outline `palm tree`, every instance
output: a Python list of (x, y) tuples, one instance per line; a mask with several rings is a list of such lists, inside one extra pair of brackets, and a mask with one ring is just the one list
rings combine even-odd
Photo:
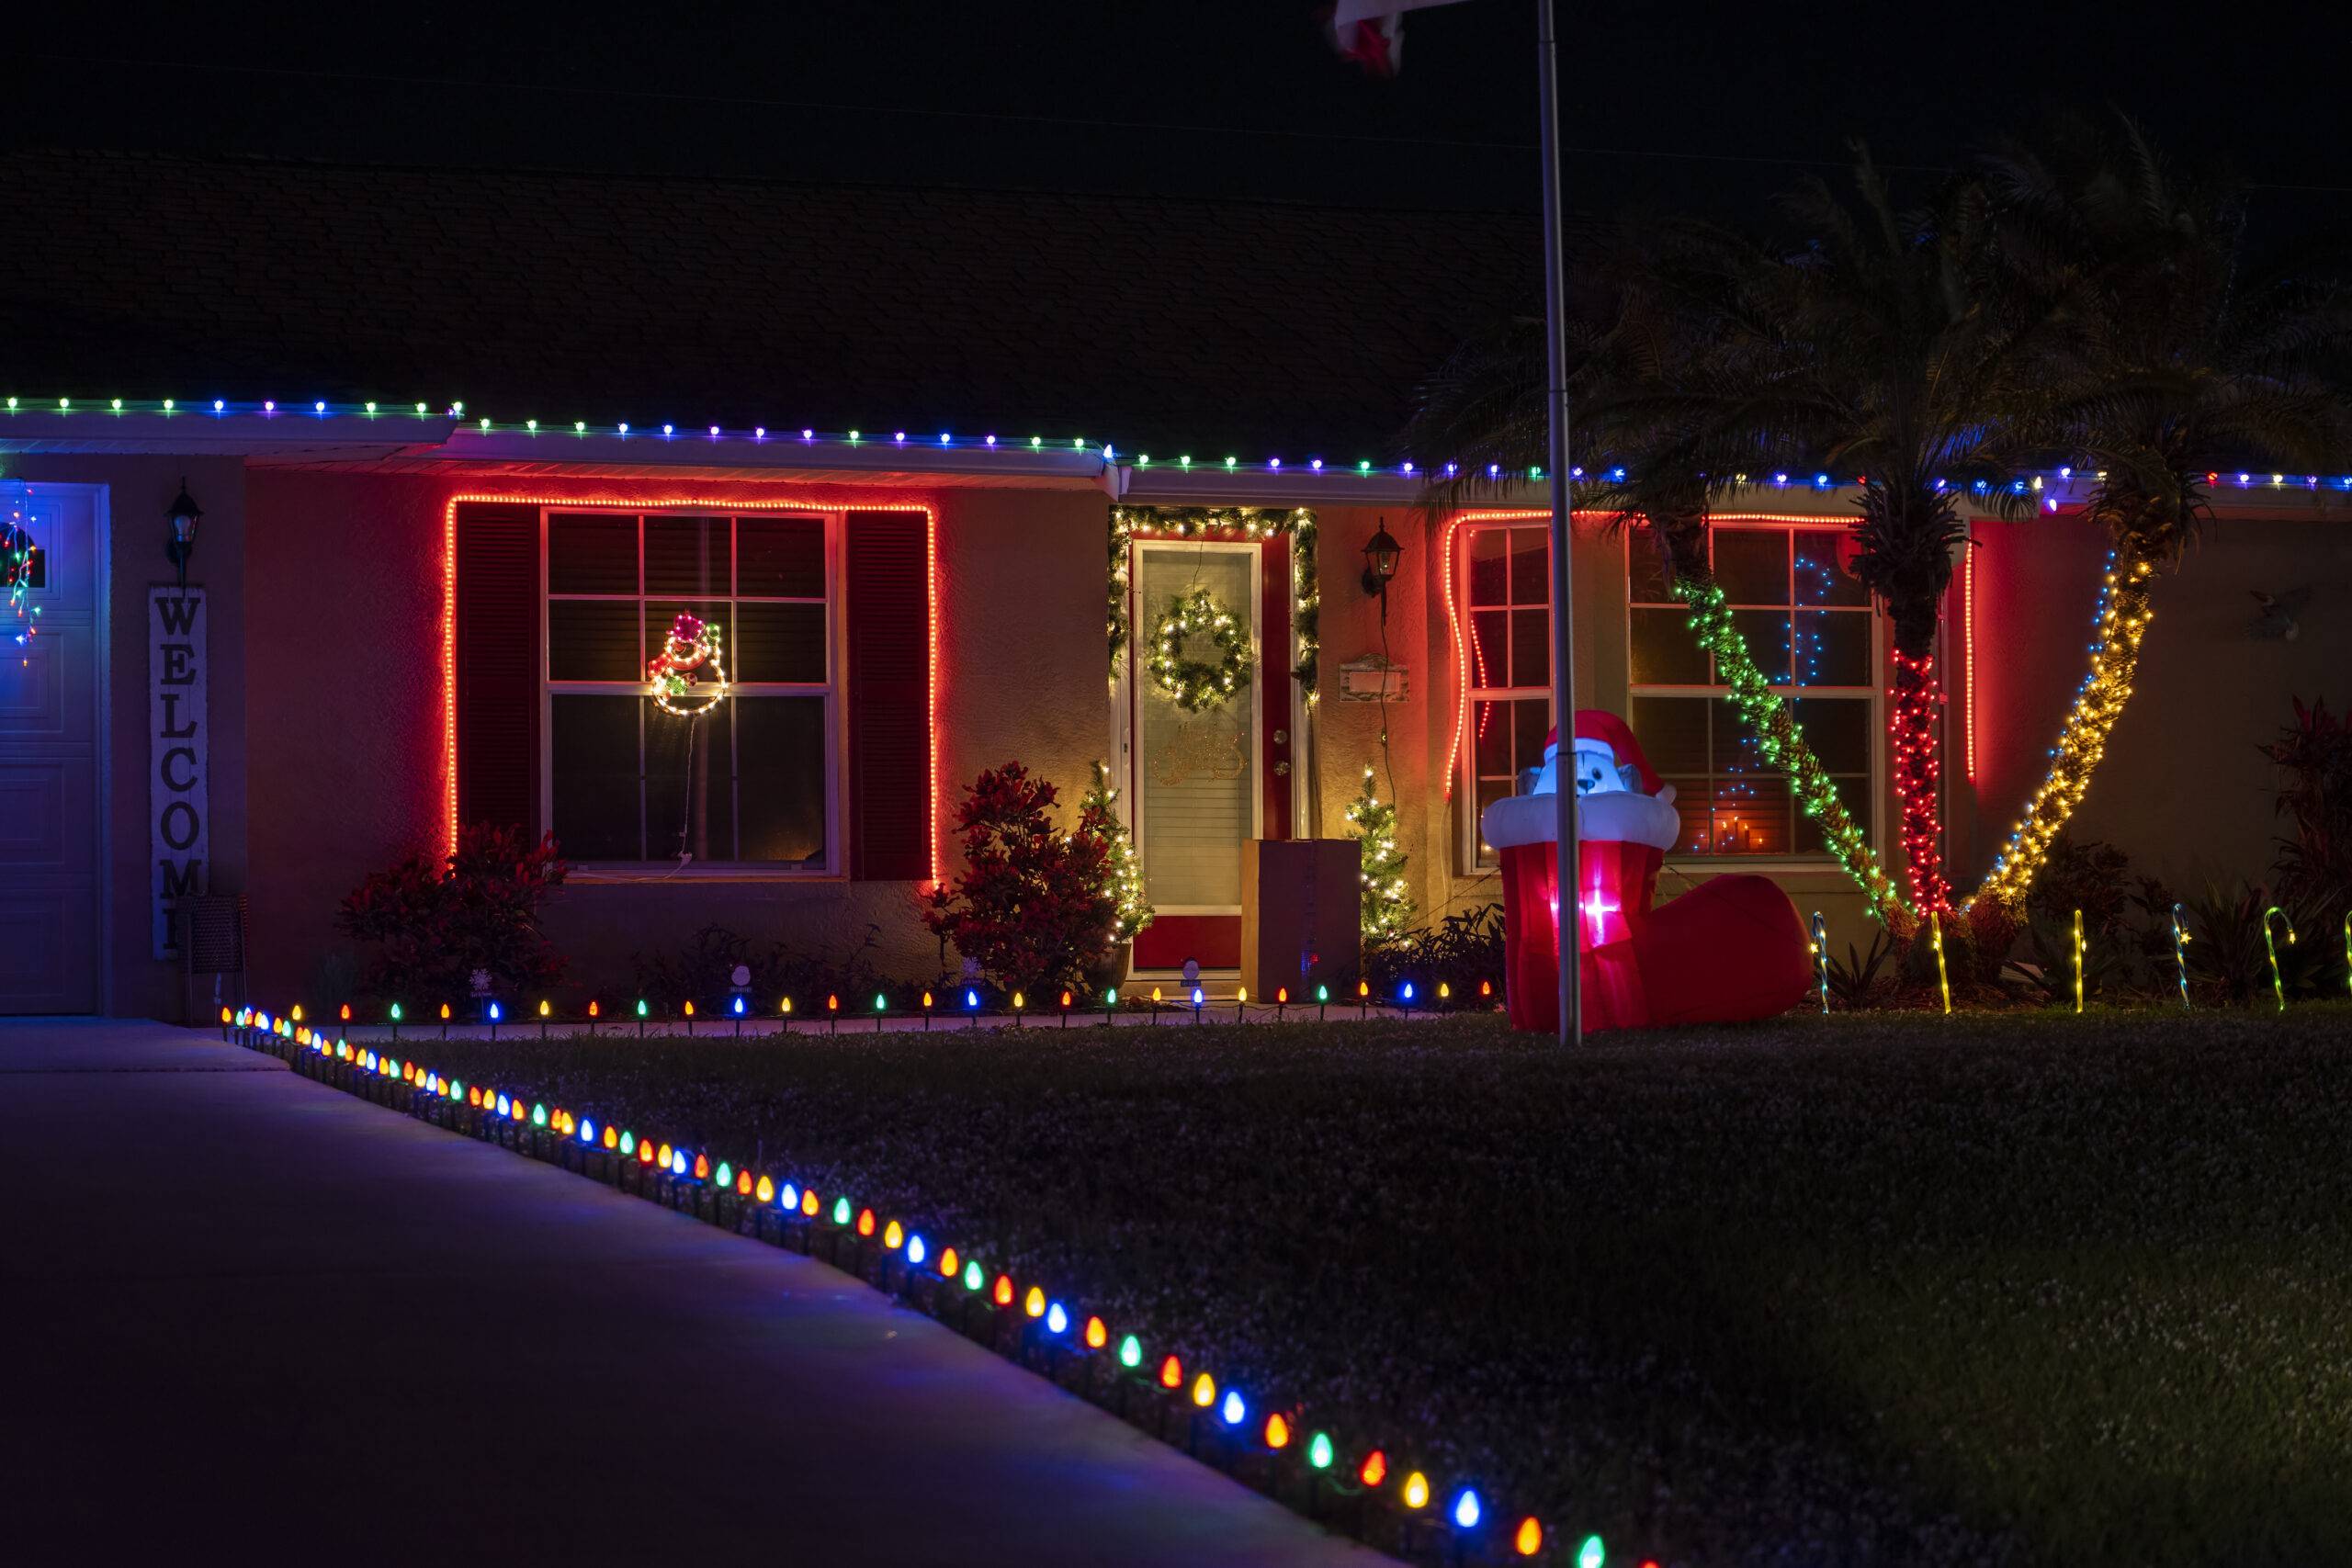
[(2085, 512), (2107, 531), (2113, 546), (2096, 620), (2089, 672), (2053, 752), (2053, 761), (1996, 864), (1972, 899), (2016, 908), (2083, 794), (2132, 688), (2156, 569), (2175, 565), (2210, 514), (2209, 492), (2218, 471), (2258, 463), (2310, 474), (2338, 466), (2352, 445), (2345, 372), (2352, 344), (2352, 299), (2341, 254), (2300, 254), (2257, 267), (2247, 257), (2245, 187), (2229, 178), (2177, 176), (2127, 118), (2065, 122), (2035, 145), (2010, 143), (1985, 158), (1981, 176), (1993, 204), (1996, 255), (2012, 288), (2058, 329), (2037, 341), (2036, 386), (2046, 389), (2033, 420), (2051, 445), (2098, 474)]

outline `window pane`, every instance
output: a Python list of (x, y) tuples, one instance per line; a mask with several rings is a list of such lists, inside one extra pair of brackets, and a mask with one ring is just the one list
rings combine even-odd
[(1551, 728), (1549, 698), (1523, 698), (1512, 703), (1514, 736), (1514, 776), (1543, 765), (1545, 739)]
[(825, 629), (826, 608), (822, 604), (774, 604), (743, 601), (737, 607), (738, 622), (729, 660), (729, 676), (739, 681), (821, 683), (827, 679), (827, 653)]
[(548, 591), (552, 593), (605, 593), (633, 595), (637, 592), (637, 518), (633, 515), (551, 513), (548, 518)]
[(552, 828), (563, 854), (576, 860), (636, 860), (642, 857), (639, 828), (638, 698), (633, 696), (558, 694), (550, 698), (550, 761), (552, 782)]
[(1654, 771), (1663, 775), (1704, 774), (1707, 770), (1707, 719), (1712, 702), (1685, 698), (1634, 695), (1629, 699), (1628, 721)]
[(727, 605), (723, 603), (686, 603), (672, 602), (648, 602), (643, 607), (643, 631), (645, 653), (648, 661), (662, 651), (678, 615), (689, 613), (718, 630), (719, 635), (718, 652), (729, 680), (741, 679), (737, 670), (738, 653)]
[(633, 602), (553, 600), (548, 605), (548, 679), (556, 681), (600, 681), (634, 682), (643, 678), (638, 637), (638, 610)]
[(1476, 611), (1469, 616), (1473, 678), (1476, 689), (1506, 689), (1513, 683), (1510, 677), (1510, 617), (1506, 610)]
[(1472, 531), (1468, 546), (1469, 567), (1468, 603), (1474, 605), (1499, 605), (1509, 603), (1509, 529), (1483, 528)]
[(1733, 613), (1734, 628), (1743, 637), (1749, 656), (1769, 683), (1784, 684), (1789, 681), (1790, 663), (1791, 621), (1787, 612), (1758, 611), (1737, 611)]
[(1631, 680), (1634, 684), (1703, 685), (1709, 682), (1709, 661), (1689, 626), (1689, 612), (1679, 609), (1634, 609), (1630, 612), (1631, 650)]
[(1539, 529), (1524, 528), (1510, 530), (1510, 591), (1512, 603), (1517, 605), (1547, 605), (1549, 601), (1547, 531)]
[(1708, 853), (1711, 816), (1709, 783), (1703, 776), (1668, 777), (1663, 781), (1676, 789), (1675, 806), (1679, 818), (1679, 836), (1672, 852), (1696, 854)]
[(1861, 585), (1838, 565), (1838, 545), (1844, 534), (1838, 532), (1806, 532), (1794, 535), (1794, 587), (1796, 603), (1803, 606), (1815, 604), (1858, 606), (1868, 604), (1868, 594)]
[[(1512, 792), (1510, 782), (1501, 780), (1479, 780), (1476, 787), (1474, 807), (1474, 821), (1483, 825), (1485, 808), (1495, 800), (1510, 795)], [(1477, 862), (1483, 865), (1491, 865), (1495, 860), (1495, 851), (1485, 841), (1482, 830), (1479, 836)]]
[(645, 521), (645, 591), (649, 595), (725, 596), (730, 592), (729, 533), (728, 518), (650, 516)]
[(1778, 772), (1766, 761), (1761, 743), (1752, 728), (1742, 718), (1736, 705), (1728, 697), (1712, 701), (1711, 772), (1717, 783), (1716, 794), (1720, 801), (1728, 786), (1748, 779)]
[(1474, 704), (1471, 720), (1474, 777), (1508, 779), (1512, 773), (1512, 727), (1510, 702), (1480, 701)]
[(1516, 609), (1511, 612), (1512, 649), (1511, 654), (1512, 685), (1523, 687), (1543, 685), (1550, 682), (1550, 628), (1548, 609)]
[(1857, 612), (1801, 611), (1794, 616), (1798, 682), (1803, 684), (1866, 686), (1873, 684), (1870, 655), (1870, 615)]
[(1730, 604), (1765, 605), (1784, 604), (1788, 602), (1789, 534), (1779, 528), (1749, 529), (1717, 527), (1713, 532), (1713, 548), (1715, 577)]
[(741, 856), (743, 860), (822, 866), (825, 855), (826, 789), (822, 699), (815, 697), (763, 697), (738, 700), (734, 705), (738, 737), (739, 796), (741, 811)]
[(646, 769), (646, 859), (657, 861), (673, 860), (682, 852), (691, 853), (696, 863), (735, 859), (733, 767), (730, 737), (733, 701), (722, 701), (707, 713), (692, 718), (669, 714), (643, 698)]
[(815, 518), (747, 516), (737, 519), (738, 594), (741, 596), (772, 596), (820, 598), (824, 596), (824, 536), (822, 520)]
[(1862, 698), (1814, 698), (1792, 703), (1792, 716), (1808, 747), (1826, 773), (1865, 774), (1870, 767), (1871, 703)]
[(1790, 800), (1785, 779), (1744, 780), (1728, 790), (1719, 778), (1713, 806), (1713, 852), (1727, 855), (1787, 855), (1792, 847), (1789, 818)]
[(1671, 604), (1670, 585), (1667, 578), (1668, 568), (1659, 537), (1648, 525), (1634, 525), (1628, 529), (1627, 548), (1631, 603), (1639, 604)]

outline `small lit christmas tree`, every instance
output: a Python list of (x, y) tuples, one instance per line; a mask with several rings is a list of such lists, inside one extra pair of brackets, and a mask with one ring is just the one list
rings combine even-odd
[(1417, 913), (1403, 874), (1408, 859), (1399, 848), (1396, 812), (1394, 804), (1380, 802), (1374, 787), (1374, 769), (1369, 763), (1364, 769), (1362, 793), (1346, 807), (1346, 818), (1355, 828), (1361, 849), (1362, 890), (1361, 917), (1363, 935), (1367, 942), (1378, 942), (1402, 934)]
[(1153, 920), (1155, 913), (1147, 897), (1142, 868), (1126, 828), (1118, 814), (1115, 804), (1118, 792), (1112, 784), (1110, 765), (1099, 760), (1094, 762), (1095, 782), (1080, 801), (1080, 834), (1097, 840), (1102, 847), (1106, 891), (1116, 905), (1112, 942), (1127, 942)]

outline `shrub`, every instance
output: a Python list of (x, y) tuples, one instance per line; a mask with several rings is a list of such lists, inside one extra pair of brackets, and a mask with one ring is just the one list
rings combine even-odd
[(981, 773), (956, 811), (967, 866), (952, 884), (933, 890), (925, 925), (1004, 988), (1039, 991), (1079, 981), (1113, 944), (1119, 919), (1106, 836), (1099, 831), (1071, 832), (1057, 828), (1050, 814), (1058, 798), (1052, 784), (1031, 776), (1019, 761)]
[(2279, 840), (2280, 852), (2273, 866), (2276, 888), (2281, 897), (2310, 902), (2312, 907), (2339, 914), (2352, 902), (2352, 728), (2327, 710), (2323, 698), (2307, 706), (2294, 700), (2296, 720), (2260, 750), (2282, 773), (2273, 809), (2291, 822), (2293, 837)]
[[(1363, 956), (1363, 976), (1378, 996), (1393, 996), (1401, 983), (1410, 981), (1416, 987), (1416, 1002), (1425, 1006), (1471, 1007), (1495, 1004), (1505, 973), (1504, 906), (1491, 903), (1446, 916), (1434, 925), (1366, 946)], [(1495, 987), (1496, 995), (1479, 997), (1481, 981)], [(1438, 994), (1442, 984), (1451, 994), (1442, 1005)]]
[(486, 972), (494, 993), (514, 996), (540, 991), (560, 977), (566, 962), (547, 940), (538, 924), (539, 907), (569, 872), (551, 833), (532, 845), (517, 829), (476, 823), (461, 829), (455, 853), (442, 858), (413, 851), (390, 869), (369, 874), (338, 908), (337, 923), (350, 937), (375, 945), (368, 967), (368, 984), (377, 998), (455, 1000), (469, 996), (473, 973)]

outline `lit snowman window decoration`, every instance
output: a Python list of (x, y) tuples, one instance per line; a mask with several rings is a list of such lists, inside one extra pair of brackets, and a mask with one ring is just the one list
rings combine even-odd
[(672, 715), (692, 718), (708, 712), (728, 695), (729, 683), (724, 669), (719, 631), (691, 613), (681, 613), (675, 619), (662, 649), (648, 664), (648, 693), (662, 710)]

